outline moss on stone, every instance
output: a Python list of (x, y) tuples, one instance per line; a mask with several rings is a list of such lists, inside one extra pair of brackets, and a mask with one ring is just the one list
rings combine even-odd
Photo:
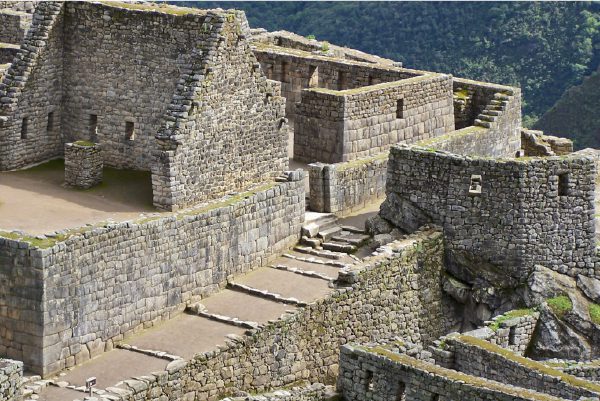
[(478, 347), (501, 356), (511, 361), (518, 363), (527, 368), (538, 372), (544, 375), (555, 377), (572, 386), (582, 388), (595, 393), (600, 394), (600, 385), (589, 381), (580, 379), (576, 377), (552, 368), (544, 364), (525, 357), (520, 356), (509, 350), (481, 339), (465, 335), (459, 335), (454, 338), (464, 343)]
[(534, 309), (519, 309), (517, 310), (513, 310), (506, 313), (496, 318), (492, 324), (489, 327), (491, 330), (496, 331), (500, 328), (501, 324), (511, 319), (520, 317), (529, 316), (534, 313)]
[(91, 147), (97, 145), (93, 142), (87, 141), (82, 140), (74, 142), (75, 145), (86, 147)]
[(389, 152), (384, 152), (374, 156), (358, 159), (351, 161), (339, 163), (336, 163), (337, 169), (339, 171), (344, 171), (353, 168), (360, 167), (372, 162), (379, 161), (387, 160), (389, 156)]
[(454, 92), (453, 93), (456, 98), (463, 100), (465, 100), (469, 98), (469, 92), (465, 89), (461, 89), (461, 90)]
[(599, 305), (595, 303), (590, 303), (589, 306), (589, 311), (590, 317), (593, 323), (600, 325), (600, 305)]
[(573, 309), (573, 305), (569, 297), (565, 295), (561, 295), (553, 298), (547, 299), (546, 302), (552, 311), (561, 319), (565, 314), (569, 312)]
[(192, 8), (178, 7), (166, 4), (160, 4), (145, 3), (145, 4), (114, 1), (103, 0), (99, 2), (110, 7), (115, 7), (138, 11), (158, 12), (178, 16), (191, 14), (202, 15), (206, 13), (206, 11), (198, 8)]

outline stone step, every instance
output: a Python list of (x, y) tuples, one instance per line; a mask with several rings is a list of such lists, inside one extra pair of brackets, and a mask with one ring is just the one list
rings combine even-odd
[(282, 264), (278, 264), (276, 265), (270, 265), (271, 268), (285, 271), (313, 278), (324, 280), (330, 282), (334, 281), (336, 278), (320, 272), (313, 270), (307, 270), (296, 267), (291, 266)]
[(497, 93), (494, 95), (494, 99), (499, 100), (505, 100), (507, 101), (511, 99), (511, 96), (503, 93)]
[(235, 317), (231, 317), (214, 313), (211, 313), (207, 311), (205, 306), (199, 302), (188, 307), (186, 311), (205, 318), (227, 324), (248, 329), (255, 329), (261, 326), (257, 322), (241, 320)]
[(487, 128), (491, 128), (492, 125), (491, 122), (485, 121), (480, 120), (482, 119), (475, 119), (474, 124), (474, 125), (483, 127)]
[(497, 117), (495, 116), (484, 114), (485, 112), (484, 110), (484, 113), (480, 114), (478, 117), (479, 120), (491, 122), (495, 122), (497, 119)]
[(319, 232), (317, 236), (325, 241), (329, 240), (331, 238), (342, 231), (341, 227), (336, 225), (323, 230)]
[(352, 258), (352, 256), (345, 253), (326, 250), (317, 250), (312, 248), (300, 246), (296, 246), (294, 249), (295, 252), (316, 256), (321, 258), (325, 258), (334, 260), (343, 261), (349, 259), (353, 259), (353, 263), (359, 260)]
[(347, 267), (350, 263), (345, 263), (337, 260), (327, 259), (323, 259), (315, 257), (310, 255), (285, 253), (281, 256), (283, 257), (278, 260), (283, 260), (288, 259), (300, 262), (312, 264), (324, 265), (338, 268), (342, 268)]
[[(359, 234), (355, 234), (343, 231), (338, 235), (333, 236), (332, 239), (337, 242), (345, 242), (354, 246), (359, 247), (367, 243), (371, 238), (370, 236), (366, 235)], [(346, 233), (346, 235), (343, 234)]]
[(347, 253), (348, 254), (356, 252), (358, 248), (354, 245), (348, 243), (346, 242), (331, 241), (327, 242), (324, 242), (322, 245), (323, 249), (339, 252)]
[(307, 303), (292, 297), (283, 297), (282, 295), (253, 287), (247, 285), (231, 282), (227, 284), (227, 288), (233, 290), (243, 292), (255, 296), (271, 300), (278, 302), (296, 306), (306, 306)]
[(481, 114), (486, 114), (492, 116), (500, 116), (503, 114), (502, 111), (503, 110), (493, 110), (487, 109)]
[(303, 245), (307, 246), (314, 249), (321, 249), (322, 240), (321, 239), (316, 237), (312, 238), (311, 238), (307, 236), (302, 236), (300, 243)]
[(328, 217), (315, 221), (311, 222), (302, 226), (302, 234), (309, 237), (313, 237), (317, 236), (319, 232), (337, 226), (337, 217)]
[(347, 231), (351, 233), (362, 234), (367, 234), (367, 232), (363, 227), (363, 229), (348, 225), (341, 225), (343, 231)]

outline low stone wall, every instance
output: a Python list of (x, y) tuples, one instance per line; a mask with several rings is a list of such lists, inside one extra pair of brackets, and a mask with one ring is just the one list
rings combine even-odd
[(310, 207), (311, 211), (333, 213), (343, 216), (363, 207), (384, 197), (388, 156), (387, 152), (377, 156), (344, 163), (332, 164), (317, 163), (309, 165)]
[(226, 398), (221, 401), (329, 401), (335, 401), (334, 389), (330, 386), (326, 386), (320, 383), (315, 383), (315, 384), (303, 387), (294, 387), (290, 389), (280, 390), (275, 391), (258, 395), (251, 395), (239, 397)]
[(564, 399), (577, 400), (583, 397), (600, 397), (600, 386), (568, 375), (552, 369), (540, 363), (514, 354), (510, 351), (506, 351), (483, 340), (465, 335), (458, 336), (448, 336), (446, 340), (447, 346), (454, 355), (454, 369), (472, 376), (485, 378), (496, 381), (507, 383), (541, 392)]
[(23, 363), (19, 361), (15, 361), (7, 359), (0, 359), (0, 399), (4, 401), (22, 401), (22, 390), (21, 385), (23, 373)]
[(103, 160), (99, 144), (79, 142), (65, 144), (64, 156), (65, 170), (65, 184), (73, 187), (85, 189), (90, 188), (102, 182), (103, 172)]
[(14, 58), (17, 54), (19, 50), (19, 47), (15, 45), (9, 45), (1, 44), (0, 42), (0, 64), (12, 63), (12, 62)]
[(526, 156), (545, 156), (566, 155), (573, 152), (573, 142), (566, 138), (562, 138), (554, 136), (545, 136), (542, 131), (531, 130), (523, 129), (521, 132), (521, 143)]
[(388, 401), (398, 400), (427, 401), (442, 399), (447, 400), (490, 401), (522, 401), (526, 400), (547, 401), (557, 401), (562, 399), (556, 397), (472, 376), (442, 367), (379, 347), (372, 348), (346, 345), (342, 348), (340, 358), (340, 377), (338, 381), (338, 388), (345, 401), (383, 400)]
[(4, 43), (19, 44), (23, 40), (32, 20), (32, 15), (27, 13), (8, 9), (2, 9), (0, 6), (0, 25), (2, 28), (0, 31), (0, 42)]
[(340, 277), (340, 285), (348, 286), (339, 288), (328, 296), (266, 325), (249, 331), (246, 336), (233, 338), (217, 350), (198, 354), (192, 360), (171, 362), (165, 371), (125, 382), (130, 390), (119, 392), (119, 400), (134, 400), (167, 401), (184, 399), (214, 400), (237, 389), (244, 391), (260, 392), (294, 383), (300, 380), (334, 384), (338, 373), (339, 347), (349, 341), (375, 341), (388, 338), (398, 334), (414, 342), (427, 344), (441, 332), (441, 319), (435, 319), (441, 312), (441, 273), (443, 269), (443, 239), (438, 231), (426, 230), (402, 241), (390, 244), (381, 255), (367, 259), (362, 265), (355, 266)]
[(566, 361), (564, 363), (556, 362), (550, 363), (544, 362), (553, 368), (561, 371), (567, 374), (587, 380), (598, 382), (600, 382), (600, 364), (598, 360), (588, 362)]
[(304, 172), (296, 171), (288, 173), (288, 181), (264, 185), (253, 190), (175, 214), (159, 215), (134, 222), (115, 223), (85, 228), (49, 239), (21, 238), (9, 233), (0, 242), (0, 276), (6, 284), (0, 290), (7, 307), (0, 309), (0, 353), (24, 360), (28, 369), (46, 375), (83, 362), (113, 347), (114, 342), (183, 310), (185, 306), (218, 289), (225, 284), (228, 277), (268, 263), (272, 258), (298, 241), (305, 210)]
[(442, 135), (454, 130), (451, 87), (452, 77), (445, 75), (431, 73), (427, 75), (353, 89), (339, 91), (319, 88), (302, 90), (301, 102), (296, 106), (294, 146), (294, 159), (310, 162), (337, 163), (368, 157), (387, 151), (393, 144), (414, 142)]

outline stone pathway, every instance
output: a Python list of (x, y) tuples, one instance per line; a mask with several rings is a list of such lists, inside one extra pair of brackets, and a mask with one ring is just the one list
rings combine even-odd
[[(185, 313), (125, 340), (115, 349), (61, 374), (53, 379), (44, 381), (34, 378), (27, 388), (24, 400), (59, 401), (83, 400), (87, 395), (83, 392), (86, 379), (93, 376), (97, 378), (96, 396), (101, 400), (107, 400), (127, 388), (129, 379), (165, 369), (167, 365), (180, 359), (190, 359), (197, 353), (212, 350), (225, 343), (226, 339), (244, 335), (246, 330), (280, 318), (284, 314), (293, 312), (297, 307), (324, 297), (333, 290), (333, 283), (342, 267), (358, 262), (354, 255), (300, 245), (292, 250), (287, 251), (267, 266), (234, 278), (223, 290), (189, 306)], [(315, 222), (317, 226), (315, 237), (323, 243), (327, 241), (350, 245), (356, 240), (355, 247), (364, 241), (365, 234), (356, 227), (341, 228), (333, 215), (309, 214), (307, 226)], [(330, 231), (324, 238), (317, 236), (326, 229)], [(327, 222), (325, 229), (318, 225), (323, 221)], [(302, 231), (316, 230), (309, 226)]]

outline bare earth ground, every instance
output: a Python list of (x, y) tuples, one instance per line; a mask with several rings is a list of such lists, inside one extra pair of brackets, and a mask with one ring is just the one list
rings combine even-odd
[(18, 230), (35, 235), (48, 233), (64, 229), (79, 227), (89, 223), (109, 220), (122, 221), (136, 218), (142, 213), (156, 211), (152, 205), (152, 196), (151, 177), (149, 172), (132, 171), (104, 168), (104, 182), (95, 188), (84, 190), (64, 188), (64, 165), (62, 160), (55, 160), (27, 170), (0, 173), (0, 231)]

